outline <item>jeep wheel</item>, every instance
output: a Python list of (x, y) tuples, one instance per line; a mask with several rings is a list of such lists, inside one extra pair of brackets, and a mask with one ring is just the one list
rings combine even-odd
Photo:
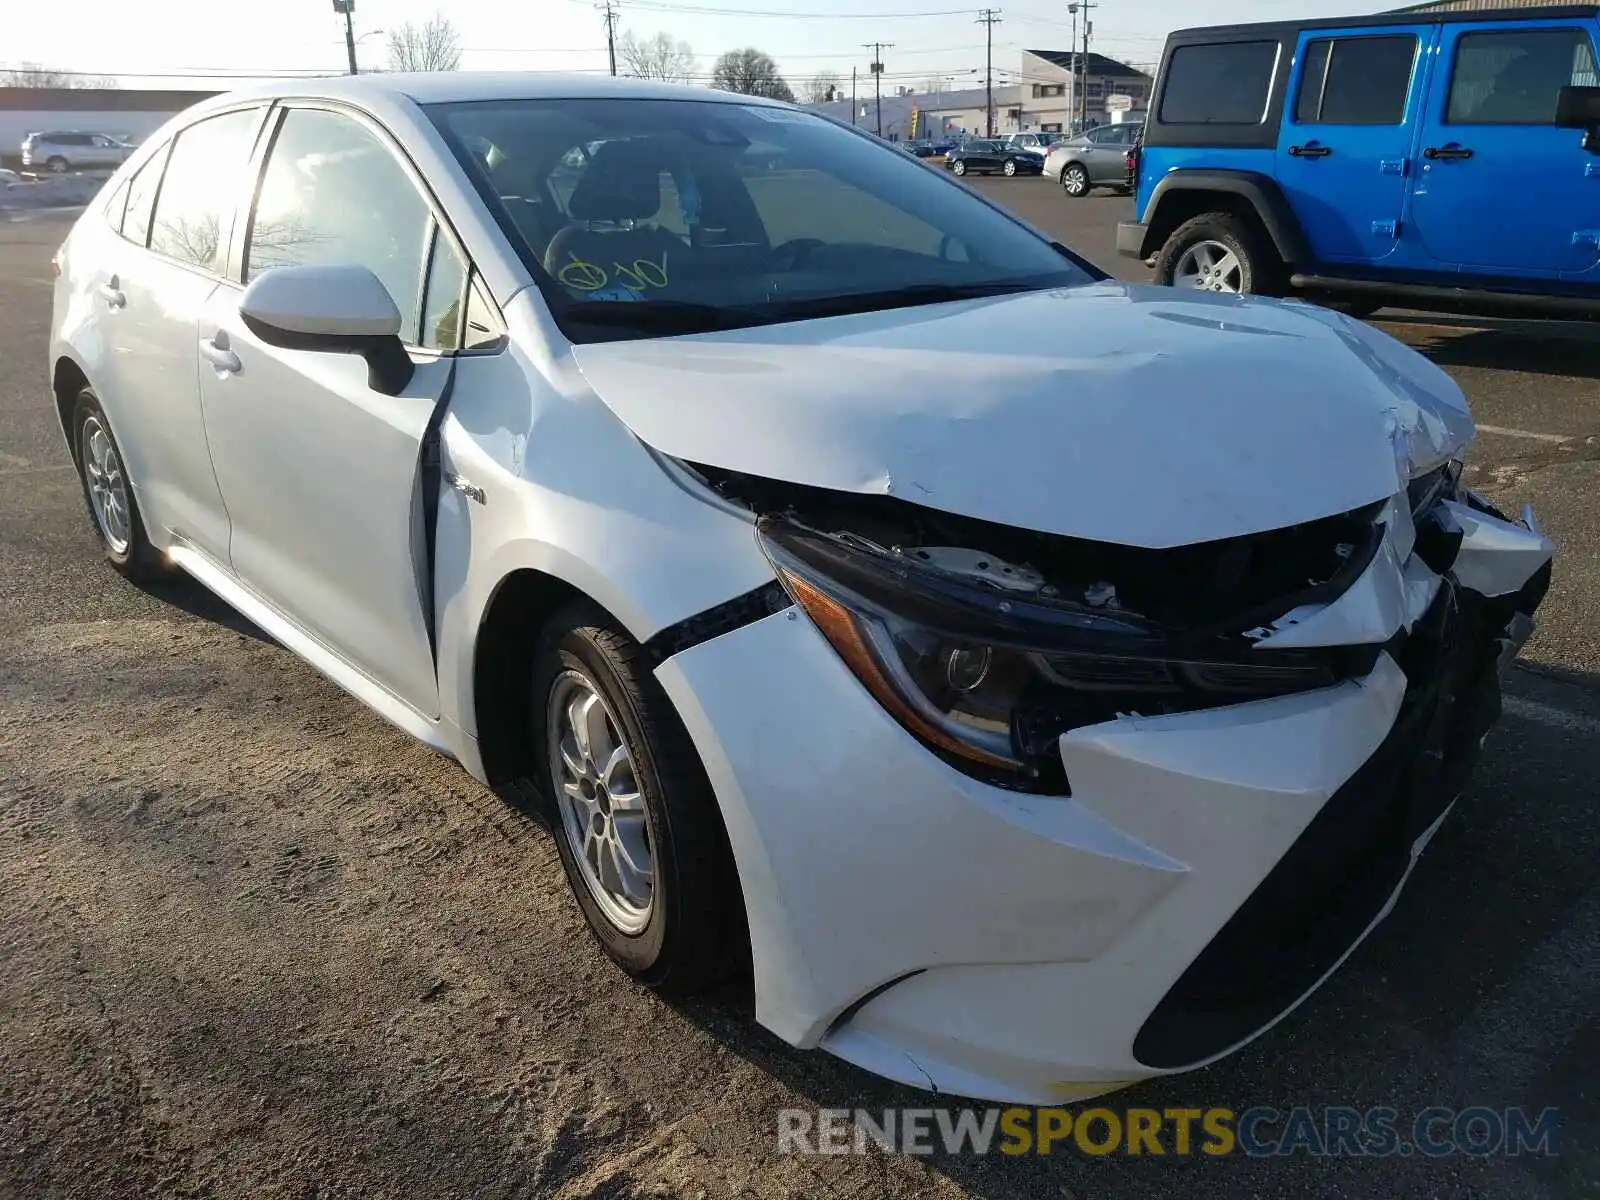
[(1156, 282), (1177, 288), (1223, 293), (1277, 295), (1281, 290), (1282, 265), (1270, 244), (1253, 225), (1229, 213), (1206, 213), (1183, 224), (1169, 237), (1157, 258)]
[(1079, 199), (1084, 198), (1089, 194), (1091, 183), (1090, 178), (1085, 167), (1077, 162), (1067, 166), (1062, 173), (1061, 182), (1066, 193), (1071, 197)]

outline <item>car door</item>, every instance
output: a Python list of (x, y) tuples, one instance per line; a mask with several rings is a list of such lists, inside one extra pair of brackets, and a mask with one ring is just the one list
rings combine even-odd
[(1119, 184), (1125, 182), (1126, 170), (1127, 129), (1120, 124), (1098, 127), (1089, 134), (1091, 146), (1088, 157), (1091, 179), (1096, 184)]
[(223, 271), (233, 211), (233, 191), (242, 178), (266, 106), (254, 105), (211, 116), (180, 131), (132, 176), (117, 238), (106, 238), (95, 268), (94, 303), (109, 347), (103, 379), (97, 381), (147, 521), (225, 562), (228, 542), (228, 519), (212, 468), (200, 404), (196, 344), (198, 323)]
[(417, 371), (398, 396), (369, 387), (367, 366), (359, 356), (270, 346), (253, 335), (240, 318), (241, 283), (229, 283), (211, 299), (201, 341), (201, 392), (216, 473), (231, 521), (229, 560), (235, 578), (319, 643), (425, 717), (438, 714), (438, 693), (432, 647), (419, 462), (423, 437), (446, 391), (453, 363), (431, 344), (422, 291), (436, 221), (412, 171), (388, 136), (365, 118), (338, 108), (309, 106), (282, 109), (261, 169), (258, 197), (236, 257), (241, 282), (283, 266), (352, 264), (368, 267), (384, 283), (402, 315), (402, 338), (411, 350)]
[(1441, 35), (1439, 60), (1423, 120), (1421, 159), (1411, 202), (1417, 234), (1435, 260), (1462, 271), (1489, 275), (1546, 278), (1595, 272), (1600, 249), (1600, 188), (1595, 156), (1583, 150), (1579, 132), (1554, 126), (1558, 93), (1563, 86), (1595, 84), (1596, 56), (1593, 20), (1575, 18), (1446, 25)]
[(1431, 53), (1438, 34), (1437, 25), (1415, 25), (1302, 32), (1295, 57), (1277, 151), (1277, 178), (1301, 222), (1316, 259), (1331, 262), (1378, 263), (1394, 253), (1402, 236), (1402, 220), (1412, 173), (1416, 117), (1425, 102)]

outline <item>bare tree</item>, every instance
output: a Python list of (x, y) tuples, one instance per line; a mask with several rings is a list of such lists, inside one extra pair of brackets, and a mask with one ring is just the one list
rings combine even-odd
[(839, 98), (842, 91), (838, 74), (826, 70), (806, 81), (803, 85), (803, 97), (808, 104), (819, 104)]
[(422, 25), (406, 22), (388, 34), (388, 50), (391, 69), (398, 71), (435, 72), (459, 69), (462, 55), (459, 36), (451, 21), (442, 14), (436, 14), (430, 21)]
[(689, 82), (694, 76), (695, 57), (689, 44), (660, 31), (650, 39), (641, 39), (630, 31), (625, 31), (617, 43), (617, 51), (627, 74), (637, 78), (679, 83)]
[(768, 55), (753, 48), (725, 52), (719, 57), (713, 69), (712, 80), (713, 87), (726, 91), (790, 102), (794, 101), (793, 91), (782, 77), (774, 60)]
[(39, 64), (24, 62), (21, 66), (0, 71), (0, 86), (9, 87), (71, 89), (98, 89), (115, 88), (120, 86), (115, 78), (101, 76), (93, 76), (45, 67)]

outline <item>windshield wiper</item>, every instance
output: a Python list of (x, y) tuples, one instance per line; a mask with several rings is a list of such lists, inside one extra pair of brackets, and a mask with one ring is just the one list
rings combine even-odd
[(650, 332), (667, 333), (703, 332), (744, 327), (751, 323), (748, 310), (682, 301), (661, 299), (632, 301), (578, 301), (565, 306), (560, 313), (564, 319), (591, 325), (632, 328)]
[(1057, 281), (1034, 278), (954, 284), (938, 283), (913, 284), (891, 289), (866, 292), (834, 294), (774, 301), (771, 306), (782, 314), (776, 319), (787, 320), (842, 315), (1014, 294), (1054, 286)]

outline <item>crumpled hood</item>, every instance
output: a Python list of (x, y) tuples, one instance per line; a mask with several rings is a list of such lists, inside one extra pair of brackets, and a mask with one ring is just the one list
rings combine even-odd
[(1410, 478), (1461, 452), (1475, 434), (1461, 391), (1442, 371), (1402, 344), (1352, 319), (1309, 305), (1110, 283), (692, 336), (579, 345), (573, 351), (581, 371), (603, 402), (643, 441), (666, 455), (763, 477), (842, 491), (893, 496), (947, 512), (1038, 531), (1155, 549), (1275, 529), (1349, 510), (1394, 495)]

